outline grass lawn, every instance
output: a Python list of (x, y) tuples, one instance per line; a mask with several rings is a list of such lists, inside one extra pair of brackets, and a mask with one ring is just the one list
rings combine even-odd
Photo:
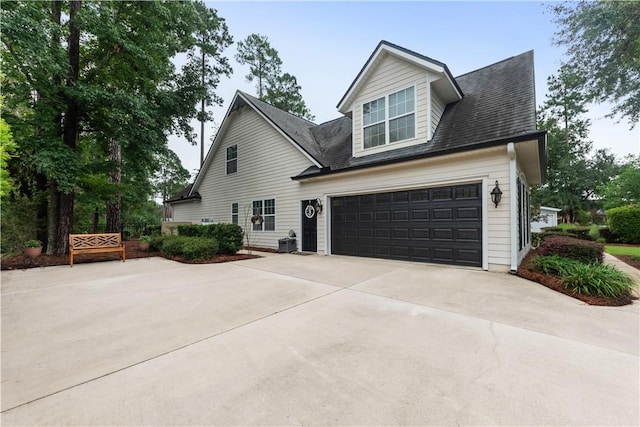
[(640, 246), (625, 246), (609, 245), (605, 245), (605, 251), (610, 254), (616, 256), (614, 255), (632, 256), (640, 258)]

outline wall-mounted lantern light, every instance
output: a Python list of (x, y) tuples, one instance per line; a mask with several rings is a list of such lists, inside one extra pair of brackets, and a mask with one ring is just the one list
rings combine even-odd
[(495, 186), (491, 192), (491, 200), (495, 205), (496, 209), (501, 200), (502, 192), (499, 187), (499, 184), (497, 179), (495, 182)]
[(320, 214), (322, 211), (323, 207), (320, 199), (318, 198), (317, 198), (314, 204), (314, 208), (316, 209), (317, 214)]

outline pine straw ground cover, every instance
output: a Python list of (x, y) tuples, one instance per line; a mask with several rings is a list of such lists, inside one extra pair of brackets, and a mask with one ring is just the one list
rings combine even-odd
[[(69, 255), (61, 256), (47, 255), (44, 253), (38, 257), (33, 259), (20, 254), (12, 257), (1, 258), (1, 270), (12, 270), (34, 268), (42, 268), (50, 266), (69, 265)], [(234, 255), (217, 255), (208, 260), (195, 262), (196, 261), (186, 261), (175, 256), (174, 261), (192, 264), (203, 264), (227, 262), (261, 257), (255, 254), (236, 254)], [(139, 249), (137, 240), (125, 241), (126, 260), (161, 256), (160, 252), (143, 251)], [(74, 256), (74, 264), (119, 260), (119, 254), (115, 253), (99, 253), (97, 254), (82, 254)]]
[[(522, 262), (517, 271), (517, 275), (521, 277), (541, 284), (551, 289), (582, 301), (590, 305), (605, 306), (620, 306), (627, 305), (638, 299), (637, 295), (623, 295), (617, 298), (612, 298), (574, 293), (571, 289), (566, 289), (561, 279), (556, 276), (542, 274), (532, 270), (529, 266), (532, 259), (539, 255), (536, 250), (531, 250)], [(625, 262), (622, 257), (617, 257)], [(637, 268), (637, 265), (629, 264)]]

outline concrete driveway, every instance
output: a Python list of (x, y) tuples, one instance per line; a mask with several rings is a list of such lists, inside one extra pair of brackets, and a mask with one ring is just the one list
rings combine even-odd
[(259, 259), (222, 264), (189, 266), (157, 258), (2, 272), (2, 425), (598, 425), (640, 425), (639, 304), (616, 308), (593, 307), (511, 275), (410, 263), (331, 256), (269, 255)]

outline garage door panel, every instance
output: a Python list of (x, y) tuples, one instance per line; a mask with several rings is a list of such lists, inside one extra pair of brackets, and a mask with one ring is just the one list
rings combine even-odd
[(427, 209), (414, 209), (413, 208), (411, 217), (412, 221), (427, 221), (430, 219), (429, 210)]
[(394, 228), (393, 231), (393, 238), (395, 239), (399, 239), (408, 240), (409, 238), (409, 229), (407, 228)]
[(453, 209), (451, 208), (436, 208), (434, 209), (433, 210), (433, 219), (434, 221), (445, 220), (449, 220), (453, 219)]
[(478, 220), (481, 216), (480, 207), (472, 206), (474, 207), (460, 207), (455, 209), (456, 215), (456, 219), (463, 220), (467, 220), (469, 219), (474, 220)]
[(339, 254), (479, 266), (482, 262), (482, 198), (480, 184), (465, 185), (332, 198), (332, 221), (331, 225), (332, 253)]
[(410, 231), (412, 231), (412, 235), (411, 235), (413, 240), (428, 240), (429, 238), (429, 229), (427, 228), (414, 228)]
[(434, 229), (433, 230), (433, 239), (436, 240), (444, 240), (449, 241), (453, 240), (453, 229), (451, 228), (436, 228)]

